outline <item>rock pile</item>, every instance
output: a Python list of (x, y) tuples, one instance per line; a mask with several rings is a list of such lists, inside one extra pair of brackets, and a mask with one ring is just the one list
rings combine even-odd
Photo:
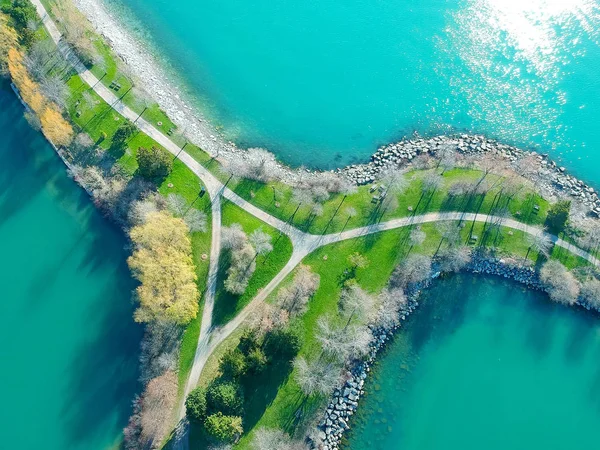
[(566, 173), (565, 169), (549, 159), (547, 154), (539, 154), (533, 151), (527, 151), (489, 139), (484, 136), (463, 134), (456, 136), (439, 136), (427, 139), (420, 139), (405, 140), (379, 148), (368, 163), (348, 166), (337, 171), (356, 184), (361, 185), (375, 181), (381, 173), (390, 168), (406, 167), (413, 162), (414, 158), (421, 155), (427, 155), (440, 158), (444, 152), (456, 151), (457, 154), (477, 158), (489, 153), (502, 157), (518, 171), (520, 162), (524, 157), (531, 156), (537, 159), (539, 163), (539, 167), (536, 173), (525, 175), (541, 189), (553, 196), (560, 197), (566, 196), (575, 199), (596, 215), (600, 217), (600, 199), (594, 189), (578, 179)]

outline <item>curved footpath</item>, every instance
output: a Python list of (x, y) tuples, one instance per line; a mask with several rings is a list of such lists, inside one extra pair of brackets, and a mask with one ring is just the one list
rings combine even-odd
[[(443, 221), (468, 221), (493, 223), (534, 235), (542, 232), (539, 228), (522, 223), (515, 220), (481, 214), (455, 212), (433, 213), (395, 219), (385, 222), (337, 233), (318, 235), (306, 233), (272, 216), (245, 200), (228, 188), (209, 171), (152, 125), (127, 106), (96, 77), (61, 44), (62, 35), (39, 0), (31, 0), (51, 37), (65, 57), (75, 67), (82, 79), (106, 102), (116, 111), (136, 124), (137, 127), (182, 161), (205, 185), (212, 203), (212, 234), (209, 271), (204, 299), (204, 306), (198, 343), (192, 367), (177, 414), (180, 421), (185, 416), (184, 400), (198, 382), (204, 365), (214, 349), (237, 329), (258, 305), (263, 302), (306, 256), (323, 246), (384, 231), (413, 225)], [(221, 197), (226, 198), (249, 213), (290, 237), (293, 247), (292, 256), (284, 267), (254, 298), (236, 317), (222, 327), (213, 330), (212, 318), (217, 282), (218, 265), (220, 253), (221, 223)], [(555, 244), (588, 261), (596, 266), (600, 265), (599, 260), (581, 249), (553, 235), (548, 235)], [(185, 431), (178, 436), (176, 447), (181, 448), (186, 442)]]

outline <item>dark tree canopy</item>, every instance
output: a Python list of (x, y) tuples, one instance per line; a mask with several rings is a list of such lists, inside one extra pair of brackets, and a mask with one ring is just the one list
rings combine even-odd
[(244, 355), (238, 348), (234, 348), (225, 353), (222, 358), (220, 362), (220, 368), (224, 376), (229, 378), (236, 379), (243, 375), (247, 371), (247, 366), (246, 359)]
[(206, 393), (203, 388), (198, 387), (191, 392), (188, 396), (185, 403), (186, 409), (186, 414), (189, 419), (198, 422), (202, 422), (206, 418), (207, 410)]
[(148, 148), (140, 147), (137, 153), (138, 171), (141, 176), (149, 180), (158, 181), (162, 180), (168, 176), (172, 169), (172, 158), (167, 152), (155, 147)]
[(563, 200), (556, 203), (551, 206), (548, 212), (546, 220), (546, 225), (551, 233), (557, 234), (564, 231), (568, 221), (571, 202), (567, 200)]
[(302, 338), (300, 333), (295, 328), (292, 327), (288, 328), (276, 328), (268, 332), (265, 337), (264, 348), (265, 352), (268, 356), (277, 355), (291, 359), (298, 353), (302, 345)]
[(243, 409), (243, 403), (244, 399), (242, 390), (240, 385), (236, 383), (227, 381), (215, 381), (209, 386), (206, 393), (207, 411), (210, 414), (221, 412), (226, 415), (242, 415)]
[(118, 128), (113, 136), (112, 141), (112, 148), (123, 149), (127, 140), (136, 132), (136, 127), (129, 121), (127, 121)]

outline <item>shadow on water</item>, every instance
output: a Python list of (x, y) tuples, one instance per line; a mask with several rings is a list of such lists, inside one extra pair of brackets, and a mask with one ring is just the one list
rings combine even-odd
[[(23, 118), (23, 108), (14, 106), (16, 103), (12, 91), (5, 89), (6, 84), (0, 82), (0, 129), (14, 130), (10, 133), (4, 133), (0, 142), (0, 159), (4, 161), (10, 160), (10, 164), (0, 164), (0, 185), (4, 187), (0, 195), (0, 224), (8, 219), (25, 206), (54, 178), (61, 178), (54, 175), (58, 166), (54, 160), (53, 155), (48, 152), (37, 153), (36, 149), (47, 144), (42, 135), (31, 128)], [(22, 177), (26, 177), (26, 182), (23, 182)]]
[[(56, 238), (66, 240), (66, 244), (57, 254), (51, 254), (48, 263), (42, 272), (32, 274), (28, 284), (30, 303), (24, 307), (31, 308), (45, 301), (60, 276), (72, 277), (73, 292), (65, 292), (65, 295), (79, 295), (78, 290), (88, 288), (87, 280), (98, 276), (103, 282), (91, 292), (86, 291), (81, 300), (86, 302), (82, 315), (73, 326), (85, 326), (84, 338), (77, 341), (64, 373), (68, 387), (61, 400), (61, 424), (68, 448), (93, 448), (96, 436), (106, 436), (106, 430), (118, 429), (126, 425), (134, 393), (139, 391), (138, 376), (138, 359), (142, 328), (132, 321), (133, 306), (131, 300), (131, 293), (135, 286), (126, 266), (125, 239), (122, 232), (96, 210), (86, 192), (65, 174), (65, 167), (60, 159), (50, 148), (41, 134), (31, 129), (23, 117), (23, 110), (6, 83), (0, 83), (0, 130), (10, 130), (0, 142), (0, 185), (4, 187), (0, 195), (0, 223), (9, 220), (26, 207), (42, 192), (73, 220), (73, 228)], [(47, 445), (53, 449), (54, 442), (50, 440)]]
[[(89, 303), (98, 307), (89, 309), (87, 316), (83, 319), (91, 328), (99, 330), (99, 334), (91, 337), (76, 350), (68, 373), (71, 397), (65, 399), (63, 413), (64, 427), (73, 442), (87, 441), (95, 432), (101, 432), (106, 419), (117, 413), (116, 421), (124, 426), (131, 411), (132, 394), (140, 390), (138, 379), (138, 367), (139, 345), (142, 335), (142, 327), (134, 324), (131, 319), (133, 311), (133, 306), (130, 300), (134, 282), (126, 273), (127, 269), (122, 261), (114, 261), (108, 258), (115, 253), (113, 248), (107, 251), (101, 247), (106, 244), (105, 240), (98, 239), (90, 247), (89, 254), (95, 253), (106, 258), (101, 264), (102, 257), (94, 257), (96, 268), (104, 264), (114, 266), (111, 284), (106, 285)], [(114, 297), (119, 297), (121, 301), (114, 301)]]

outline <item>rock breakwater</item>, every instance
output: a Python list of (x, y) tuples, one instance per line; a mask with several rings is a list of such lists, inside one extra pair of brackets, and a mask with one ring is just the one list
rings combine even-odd
[[(568, 197), (583, 205), (588, 211), (592, 211), (596, 216), (600, 216), (600, 199), (594, 189), (575, 177), (568, 174), (565, 169), (549, 159), (547, 154), (541, 154), (534, 151), (529, 151), (495, 141), (484, 136), (478, 135), (461, 134), (454, 136), (438, 136), (427, 139), (421, 138), (401, 141), (381, 147), (371, 158), (370, 163), (353, 165), (337, 170), (357, 185), (361, 185), (373, 182), (387, 170), (391, 168), (409, 167), (420, 155), (428, 155), (435, 158), (441, 158), (445, 152), (454, 152), (458, 155), (472, 158), (475, 165), (480, 158), (487, 154), (492, 154), (501, 158), (516, 171), (532, 181), (541, 190), (552, 197)], [(525, 158), (529, 158), (529, 163), (536, 163), (532, 170), (527, 170), (523, 167)]]
[[(343, 436), (350, 427), (350, 420), (356, 411), (361, 397), (364, 393), (364, 383), (379, 352), (393, 336), (395, 332), (407, 318), (419, 305), (418, 299), (421, 292), (430, 285), (433, 279), (440, 275), (435, 270), (433, 276), (423, 283), (412, 288), (407, 294), (407, 303), (400, 313), (400, 324), (390, 329), (376, 328), (372, 330), (374, 336), (369, 353), (365, 359), (354, 363), (346, 373), (342, 386), (335, 390), (331, 399), (319, 424), (313, 444), (319, 450), (338, 450)], [(497, 276), (513, 280), (531, 289), (538, 290), (544, 290), (544, 286), (539, 279), (538, 274), (532, 267), (523, 265), (521, 261), (508, 258), (498, 258), (482, 253), (475, 253), (465, 270), (473, 273)], [(589, 310), (591, 306), (579, 303), (579, 305)]]

